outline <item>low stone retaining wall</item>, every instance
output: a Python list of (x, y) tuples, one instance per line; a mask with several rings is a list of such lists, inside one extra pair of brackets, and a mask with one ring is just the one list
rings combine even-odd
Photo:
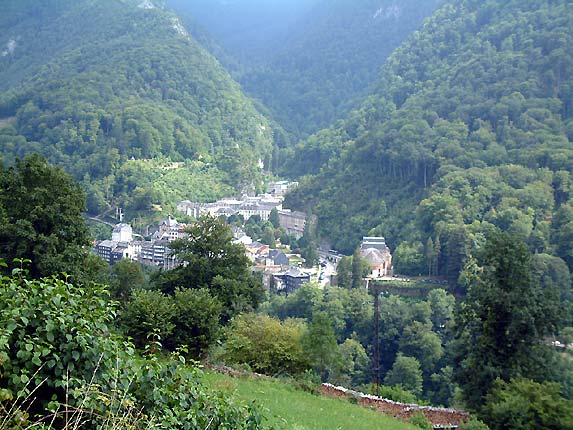
[(434, 425), (434, 428), (449, 429), (453, 429), (458, 428), (461, 423), (470, 417), (469, 413), (452, 409), (439, 408), (409, 404), (405, 404), (362, 393), (347, 389), (343, 387), (338, 387), (331, 384), (322, 384), (321, 388), (324, 395), (332, 397), (354, 397), (360, 405), (373, 408), (383, 413), (408, 421), (411, 416), (417, 412), (422, 412), (428, 421)]

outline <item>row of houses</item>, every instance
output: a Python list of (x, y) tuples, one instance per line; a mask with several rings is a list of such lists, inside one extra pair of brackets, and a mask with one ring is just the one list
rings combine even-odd
[(282, 198), (272, 196), (266, 194), (253, 197), (246, 197), (242, 200), (230, 199), (224, 199), (211, 203), (197, 203), (187, 200), (179, 202), (177, 206), (178, 211), (192, 217), (197, 218), (204, 214), (208, 214), (215, 217), (223, 216), (228, 217), (235, 215), (241, 215), (246, 220), (255, 215), (259, 216), (262, 220), (267, 221), (273, 209), (282, 210)]
[(223, 217), (228, 218), (234, 215), (241, 215), (245, 221), (254, 216), (258, 216), (264, 221), (268, 221), (272, 211), (277, 209), (280, 227), (284, 229), (289, 235), (292, 235), (299, 239), (303, 236), (306, 223), (306, 214), (302, 212), (288, 210), (282, 207), (285, 192), (298, 183), (294, 182), (282, 181), (280, 182), (272, 182), (269, 184), (268, 193), (251, 197), (245, 196), (242, 200), (232, 199), (222, 199), (212, 203), (198, 203), (187, 200), (182, 201), (177, 204), (177, 210), (185, 215), (198, 218), (202, 215), (207, 214), (216, 217)]
[(105, 240), (100, 242), (95, 245), (93, 252), (102, 258), (110, 264), (114, 264), (123, 259), (133, 260), (146, 265), (155, 266), (167, 270), (173, 269), (179, 265), (178, 261), (171, 253), (169, 245), (172, 241), (185, 236), (185, 224), (178, 223), (175, 219), (170, 216), (158, 225), (157, 231), (153, 233), (151, 241), (134, 240), (132, 228), (130, 225), (122, 223), (115, 226), (112, 232), (112, 236), (111, 240)]

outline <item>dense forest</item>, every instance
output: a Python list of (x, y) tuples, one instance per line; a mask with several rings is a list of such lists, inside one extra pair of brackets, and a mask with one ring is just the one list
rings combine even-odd
[[(132, 160), (164, 159), (167, 166), (180, 161), (177, 178), (168, 182), (179, 196), (211, 199), (219, 196), (217, 189), (226, 186), (238, 192), (252, 190), (261, 184), (261, 164), (272, 152), (272, 134), (268, 122), (253, 106), (217, 61), (192, 39), (175, 15), (159, 9), (116, 0), (72, 2), (55, 0), (48, 2), (8, 2), (9, 14), (2, 14), (3, 46), (13, 46), (0, 59), (0, 84), (3, 91), (0, 101), (0, 114), (4, 126), (0, 138), (2, 156), (7, 162), (31, 152), (41, 153), (81, 180), (88, 192), (90, 210), (99, 213), (113, 200), (134, 209), (168, 202), (172, 199), (157, 184), (149, 169), (129, 165)], [(188, 178), (210, 183), (207, 195), (183, 196), (186, 189), (181, 186)], [(142, 178), (122, 180), (125, 170), (140, 171)]]
[(570, 233), (573, 106), (571, 91), (573, 73), (571, 24), (573, 20), (569, 1), (503, 2), (451, 1), (442, 7), (392, 55), (382, 69), (375, 92), (343, 122), (313, 136), (296, 147), (290, 165), (302, 178), (302, 185), (288, 201), (297, 208), (311, 207), (318, 217), (320, 233), (340, 250), (350, 253), (365, 233), (386, 235), (396, 252), (397, 270), (412, 274), (425, 273), (448, 275), (455, 281), (467, 257), (479, 247), (488, 231), (497, 227), (525, 240), (532, 251), (557, 255), (573, 267)]

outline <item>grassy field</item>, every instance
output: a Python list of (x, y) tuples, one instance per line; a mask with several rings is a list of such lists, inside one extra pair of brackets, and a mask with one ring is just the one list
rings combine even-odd
[(271, 424), (275, 424), (279, 429), (298, 430), (414, 430), (419, 428), (371, 410), (345, 401), (318, 396), (299, 390), (287, 384), (276, 381), (246, 378), (235, 378), (225, 375), (210, 372), (205, 375), (206, 382), (217, 389), (232, 393), (238, 398), (245, 401), (256, 400), (258, 404), (267, 409), (266, 414), (270, 419)]

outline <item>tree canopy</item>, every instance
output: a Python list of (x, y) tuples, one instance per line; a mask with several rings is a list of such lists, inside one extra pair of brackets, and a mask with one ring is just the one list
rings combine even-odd
[(542, 381), (550, 376), (550, 350), (544, 343), (545, 336), (555, 330), (559, 323), (559, 315), (552, 311), (559, 302), (559, 295), (543, 290), (532, 274), (531, 255), (523, 242), (505, 233), (500, 233), (489, 238), (480, 266), (468, 265), (466, 270), (473, 272), (466, 275), (470, 280), (467, 296), (456, 315), (456, 343), (457, 379), (461, 386), (465, 401), (473, 410), (480, 411), (497, 377), (506, 382), (513, 378), (522, 377)]
[(33, 277), (47, 276), (64, 272), (70, 275), (79, 275), (82, 269), (82, 265), (91, 244), (89, 233), (83, 218), (85, 207), (85, 195), (77, 183), (61, 169), (50, 165), (41, 157), (33, 155), (17, 161), (12, 167), (0, 167), (0, 258), (11, 264), (14, 258), (31, 260), (30, 273)]

